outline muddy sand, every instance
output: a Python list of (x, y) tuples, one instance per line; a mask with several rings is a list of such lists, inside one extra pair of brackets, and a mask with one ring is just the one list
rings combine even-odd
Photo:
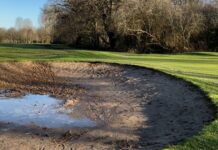
[(169, 145), (178, 143), (198, 132), (213, 119), (214, 112), (208, 98), (196, 87), (191, 84), (156, 71), (138, 67), (112, 64), (95, 63), (17, 63), (4, 63), (0, 64), (0, 97), (21, 97), (30, 94), (50, 95), (59, 99), (63, 100), (64, 107), (69, 107), (74, 111), (69, 115), (75, 118), (83, 116), (88, 118), (97, 124), (96, 126), (83, 128), (73, 127), (69, 129), (40, 127), (36, 125), (19, 125), (15, 123), (7, 122), (0, 122), (0, 149), (17, 150), (33, 149), (50, 150), (68, 149), (87, 150), (96, 149), (100, 150), (123, 149), (135, 149), (152, 150), (161, 149)]

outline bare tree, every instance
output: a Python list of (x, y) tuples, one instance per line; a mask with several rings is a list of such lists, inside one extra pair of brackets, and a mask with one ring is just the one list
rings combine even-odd
[(9, 43), (17, 43), (17, 32), (15, 28), (11, 28), (9, 29), (8, 30), (6, 36)]
[(0, 43), (4, 41), (6, 39), (5, 35), (6, 37), (6, 29), (2, 28), (0, 28)]
[[(153, 49), (160, 49), (161, 51), (174, 52), (187, 51), (205, 47), (202, 45), (212, 45), (206, 38), (216, 42), (217, 28), (217, 23), (215, 23), (218, 17), (217, 15), (217, 1), (191, 0), (100, 0), (53, 0), (45, 7), (43, 15), (44, 20), (46, 20), (45, 27), (49, 29), (52, 42), (59, 43), (72, 44), (77, 46), (80, 45), (84, 47), (101, 47), (115, 49), (125, 49), (134, 48), (147, 53)], [(208, 22), (212, 25), (207, 26)]]
[(37, 40), (35, 40), (39, 43), (50, 43), (50, 36), (49, 32), (46, 28), (42, 27), (40, 29), (39, 27), (36, 31)]

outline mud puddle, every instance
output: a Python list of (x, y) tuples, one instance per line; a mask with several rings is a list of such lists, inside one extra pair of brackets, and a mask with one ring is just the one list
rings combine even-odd
[(89, 119), (84, 117), (78, 118), (74, 118), (70, 116), (70, 113), (73, 113), (73, 108), (65, 108), (62, 101), (46, 95), (36, 95), (30, 94), (25, 96), (17, 98), (12, 98), (0, 97), (0, 122), (9, 123), (13, 123), (18, 125), (22, 125), (26, 126), (33, 125), (41, 127), (52, 128), (62, 128), (67, 129), (75, 127), (85, 128), (90, 127), (94, 127), (95, 123)]

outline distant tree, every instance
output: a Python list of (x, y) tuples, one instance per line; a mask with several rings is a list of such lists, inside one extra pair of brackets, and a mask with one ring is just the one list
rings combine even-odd
[(37, 38), (37, 40), (35, 40), (39, 43), (50, 43), (50, 35), (48, 31), (45, 27), (41, 27), (37, 29), (36, 32), (37, 36), (36, 34)]
[(8, 29), (8, 30), (6, 34), (6, 37), (9, 43), (17, 43), (18, 41), (18, 37), (17, 39), (18, 35), (18, 34), (15, 28), (12, 28)]
[(20, 17), (18, 17), (15, 22), (15, 27), (18, 31), (19, 30), (26, 28), (33, 28), (33, 25), (31, 20), (29, 19), (24, 19)]
[(15, 23), (15, 27), (18, 31), (19, 30), (23, 28), (23, 18), (19, 17), (17, 18), (16, 19)]
[(6, 29), (2, 28), (0, 28), (0, 43), (1, 43), (6, 39), (5, 35), (6, 37)]

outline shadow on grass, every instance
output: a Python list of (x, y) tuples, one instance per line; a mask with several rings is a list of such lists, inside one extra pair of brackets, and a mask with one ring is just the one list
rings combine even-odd
[(188, 53), (184, 53), (185, 55), (198, 56), (218, 56), (218, 52), (217, 54), (209, 52), (192, 52)]
[(66, 49), (64, 50), (68, 49), (72, 49), (74, 48), (67, 45), (59, 44), (0, 44), (0, 47), (14, 48), (29, 49), (48, 49), (59, 50), (64, 49), (62, 50)]

